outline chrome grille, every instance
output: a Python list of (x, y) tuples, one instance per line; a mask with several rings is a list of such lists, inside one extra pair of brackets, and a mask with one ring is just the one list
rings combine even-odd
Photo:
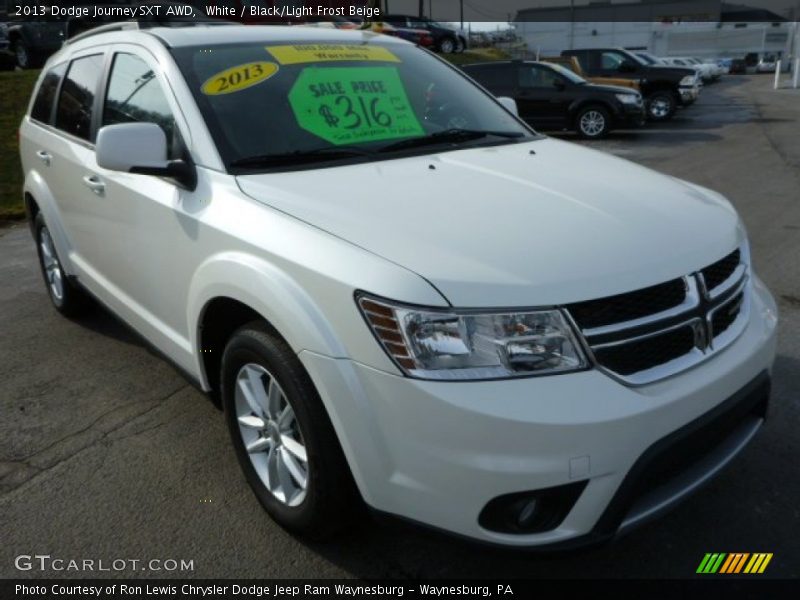
[(621, 381), (633, 385), (642, 385), (676, 374), (704, 360), (733, 341), (743, 331), (749, 309), (747, 248), (743, 247), (694, 273), (650, 287), (600, 299), (571, 304), (565, 307), (573, 321), (581, 332), (594, 361), (598, 367)]

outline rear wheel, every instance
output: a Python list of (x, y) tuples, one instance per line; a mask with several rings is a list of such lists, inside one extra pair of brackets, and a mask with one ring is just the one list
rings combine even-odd
[(281, 338), (263, 324), (255, 322), (241, 328), (232, 336), (223, 353), (221, 379), (223, 404), (229, 430), (239, 463), (251, 488), (262, 505), (275, 521), (290, 531), (314, 538), (329, 537), (344, 528), (360, 502), (350, 471), (327, 413), (310, 379), (295, 354)]
[(40, 212), (35, 219), (35, 234), (40, 266), (50, 299), (55, 308), (62, 314), (70, 317), (79, 315), (86, 311), (91, 305), (91, 300), (83, 290), (69, 279), (64, 271), (58, 255), (50, 232)]
[(579, 109), (576, 119), (576, 130), (581, 137), (588, 139), (599, 139), (607, 135), (611, 127), (611, 122), (609, 113), (607, 109), (598, 105), (593, 105)]
[(450, 37), (446, 37), (441, 40), (439, 45), (439, 49), (441, 53), (448, 54), (453, 53), (456, 47), (456, 43), (454, 39)]
[(38, 65), (38, 61), (32, 51), (22, 39), (17, 39), (13, 44), (13, 53), (16, 66), (22, 69), (30, 69), (35, 67)]
[(674, 94), (668, 90), (663, 90), (652, 93), (647, 99), (647, 105), (648, 117), (654, 121), (664, 121), (670, 119), (673, 115), (677, 106), (677, 102)]

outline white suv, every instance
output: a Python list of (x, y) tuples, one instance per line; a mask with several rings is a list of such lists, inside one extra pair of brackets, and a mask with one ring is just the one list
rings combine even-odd
[(54, 55), (44, 69), (21, 129), (24, 193), (49, 294), (57, 310), (72, 315), (86, 307), (86, 292), (116, 313), (222, 404), (243, 474), (272, 518), (295, 532), (321, 536), (342, 527), (359, 504), (485, 542), (518, 546), (562, 546), (604, 539), (666, 509), (703, 483), (741, 450), (764, 420), (775, 347), (776, 304), (752, 270), (744, 227), (731, 205), (716, 193), (598, 152), (538, 135), (517, 119), (510, 101), (498, 101), (450, 65), (407, 42), (371, 33), (299, 27), (200, 27), (140, 29), (125, 24), (85, 33)]

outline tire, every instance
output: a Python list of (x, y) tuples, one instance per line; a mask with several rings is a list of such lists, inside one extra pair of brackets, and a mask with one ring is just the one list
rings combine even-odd
[(439, 43), (439, 51), (444, 54), (450, 54), (454, 52), (457, 45), (455, 39), (449, 36), (443, 38)]
[(592, 105), (580, 108), (575, 119), (575, 129), (580, 136), (586, 139), (600, 139), (606, 136), (611, 129), (611, 119), (609, 111), (605, 107), (598, 105)]
[(227, 344), (222, 357), (221, 386), (223, 408), (236, 455), (248, 483), (267, 513), (280, 525), (291, 532), (313, 539), (327, 539), (348, 526), (361, 501), (338, 439), (317, 391), (295, 354), (283, 340), (264, 323), (253, 322), (237, 330)]
[(13, 44), (13, 51), (15, 63), (17, 67), (23, 70), (34, 68), (37, 66), (37, 61), (35, 56), (28, 47), (26, 43), (21, 39), (17, 39)]
[(464, 39), (460, 38), (458, 38), (454, 50), (455, 53), (462, 53), (464, 52), (466, 48), (466, 44)]
[(53, 305), (59, 313), (67, 317), (75, 317), (85, 313), (92, 305), (92, 301), (86, 292), (69, 279), (63, 268), (52, 240), (52, 237), (41, 213), (36, 216), (34, 223), (34, 230), (40, 267), (48, 294)]
[(677, 107), (677, 101), (675, 96), (670, 90), (661, 90), (653, 93), (648, 96), (646, 102), (648, 118), (653, 121), (665, 121), (670, 119), (674, 114)]

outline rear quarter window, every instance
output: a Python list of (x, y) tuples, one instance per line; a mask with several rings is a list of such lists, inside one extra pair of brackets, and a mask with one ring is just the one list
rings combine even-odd
[(43, 123), (50, 124), (52, 116), (52, 111), (59, 85), (66, 69), (66, 62), (52, 68), (45, 74), (37, 91), (36, 96), (31, 111), (31, 118)]

